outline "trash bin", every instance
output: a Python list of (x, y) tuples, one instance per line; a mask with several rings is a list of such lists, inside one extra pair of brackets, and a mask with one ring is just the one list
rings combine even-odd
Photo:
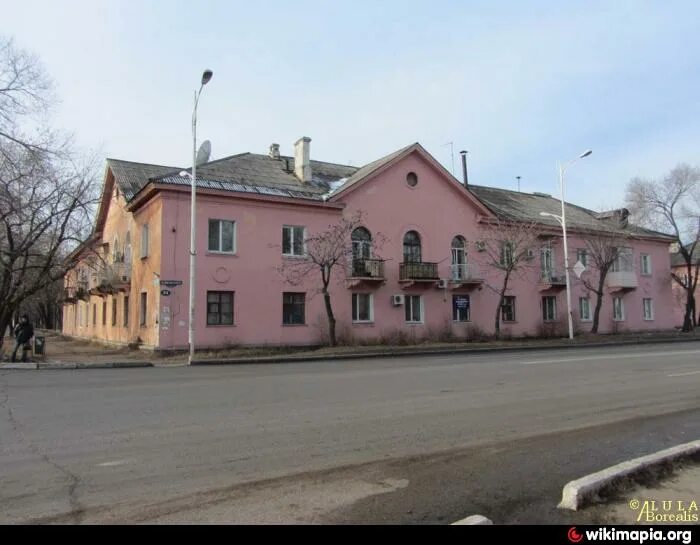
[(45, 337), (43, 336), (35, 336), (34, 345), (34, 355), (41, 355), (41, 356), (45, 355)]

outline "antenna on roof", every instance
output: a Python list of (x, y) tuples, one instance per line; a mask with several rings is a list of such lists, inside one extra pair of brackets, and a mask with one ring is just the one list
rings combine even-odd
[(209, 140), (205, 140), (200, 146), (196, 156), (196, 165), (199, 166), (203, 164), (208, 162), (211, 154), (211, 143)]
[(448, 142), (443, 145), (443, 147), (450, 146), (451, 160), (451, 172), (454, 178), (455, 173), (454, 170), (454, 146), (453, 142)]

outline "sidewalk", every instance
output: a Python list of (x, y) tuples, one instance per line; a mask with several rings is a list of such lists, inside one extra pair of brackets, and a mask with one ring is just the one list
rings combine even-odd
[(586, 509), (598, 524), (623, 524), (658, 525), (669, 524), (692, 525), (700, 523), (700, 464), (685, 463), (677, 467), (673, 474), (662, 480), (648, 485), (639, 485), (618, 495), (607, 503), (593, 506)]
[[(655, 333), (581, 336), (571, 341), (565, 338), (544, 339), (493, 340), (478, 342), (426, 343), (413, 345), (393, 346), (375, 345), (327, 347), (313, 349), (303, 348), (241, 348), (198, 352), (194, 365), (209, 365), (300, 362), (328, 360), (344, 360), (404, 356), (494, 353), (508, 351), (537, 350), (649, 344), (672, 342), (682, 343), (700, 341), (700, 332), (684, 333), (672, 331)], [(66, 369), (163, 366), (187, 365), (187, 354), (161, 355), (152, 352), (107, 346), (97, 343), (66, 338), (55, 332), (41, 332), (46, 338), (46, 357), (27, 364), (0, 362), (0, 369)]]

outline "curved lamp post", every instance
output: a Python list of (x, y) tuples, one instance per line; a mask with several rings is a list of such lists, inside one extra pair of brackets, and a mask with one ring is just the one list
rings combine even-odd
[(584, 158), (592, 154), (592, 150), (587, 150), (578, 157), (564, 164), (559, 163), (560, 195), (561, 193), (561, 216), (541, 211), (540, 216), (547, 217), (552, 217), (558, 221), (562, 227), (563, 235), (565, 266), (566, 291), (567, 297), (567, 311), (569, 339), (574, 339), (571, 303), (571, 292), (569, 270), (568, 248), (566, 222), (564, 173), (566, 169), (580, 159)]

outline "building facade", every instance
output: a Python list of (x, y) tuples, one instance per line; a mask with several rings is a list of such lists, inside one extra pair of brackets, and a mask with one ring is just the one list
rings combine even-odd
[[(360, 168), (310, 160), (310, 138), (297, 141), (294, 157), (281, 156), (275, 144), (267, 155), (246, 153), (198, 165), (196, 307), (196, 347), (313, 345), (326, 342), (327, 322), (319, 272), (307, 274), (301, 283), (289, 283), (282, 271), (305, 258), (305, 241), (345, 218), (361, 216), (362, 222), (346, 241), (349, 258), (346, 267), (335, 267), (329, 288), (339, 338), (348, 342), (457, 337), (470, 338), (494, 332), (497, 312), (505, 335), (566, 335), (566, 300), (561, 232), (557, 222), (541, 216), (539, 212), (560, 213), (560, 201), (547, 195), (522, 193), (481, 186), (466, 186), (451, 175), (419, 144), (409, 146)], [(188, 344), (190, 209), (189, 178), (180, 176), (180, 168), (107, 159), (102, 199), (92, 238), (71, 255), (72, 268), (66, 276), (63, 330), (66, 335), (159, 350), (185, 349)], [(625, 235), (625, 249), (607, 277), (599, 332), (662, 330), (675, 326), (667, 236), (617, 222), (575, 205), (567, 205), (571, 266), (578, 260), (588, 267), (582, 276), (596, 274), (585, 253), (587, 233), (617, 231)], [(504, 271), (495, 266), (485, 245), (497, 225), (529, 226), (536, 224), (539, 233), (526, 259), (510, 279), (503, 305), (499, 304)], [(596, 298), (572, 272), (572, 311), (578, 332), (589, 331)]]

